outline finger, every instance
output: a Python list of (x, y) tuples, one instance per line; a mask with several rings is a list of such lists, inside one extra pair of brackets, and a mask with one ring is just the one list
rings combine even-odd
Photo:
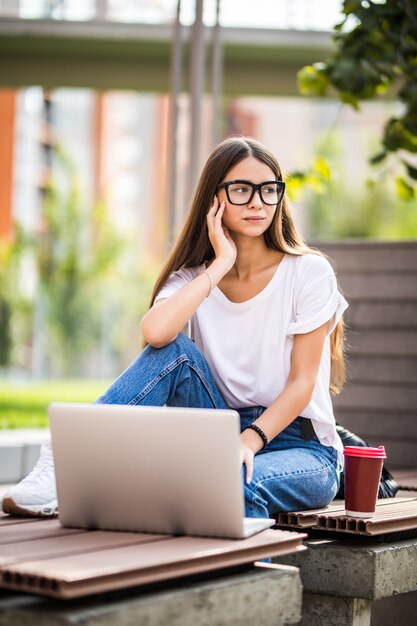
[(213, 201), (213, 203), (210, 208), (208, 213), (210, 214), (212, 211), (213, 213), (217, 210), (219, 203), (219, 201), (217, 196), (214, 196)]
[(248, 485), (251, 482), (253, 474), (253, 462), (251, 458), (247, 458), (245, 459), (246, 471), (246, 481)]
[(219, 207), (215, 215), (215, 218), (221, 219), (224, 213), (224, 212), (226, 205), (225, 201), (223, 201)]
[(215, 213), (210, 210), (207, 215), (206, 218), (206, 222), (208, 226), (209, 229), (214, 227), (214, 225)]

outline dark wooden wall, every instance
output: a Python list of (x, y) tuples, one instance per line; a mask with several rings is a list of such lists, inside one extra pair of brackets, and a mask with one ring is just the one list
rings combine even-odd
[(334, 401), (336, 419), (342, 424), (368, 440), (372, 445), (385, 444), (388, 456), (387, 462), (390, 467), (417, 467), (417, 241), (405, 242), (352, 242), (315, 244), (332, 259), (341, 288), (350, 305), (345, 315), (347, 323), (347, 363), (348, 381), (343, 391)]

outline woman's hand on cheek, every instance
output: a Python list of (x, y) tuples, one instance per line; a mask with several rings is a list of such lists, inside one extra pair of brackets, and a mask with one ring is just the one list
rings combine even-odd
[(207, 222), (209, 238), (214, 250), (217, 259), (221, 258), (226, 260), (230, 263), (230, 267), (232, 267), (235, 261), (237, 254), (236, 246), (230, 235), (228, 229), (223, 225), (222, 220), (226, 205), (223, 201), (220, 206), (217, 196), (215, 196), (213, 204), (207, 215)]

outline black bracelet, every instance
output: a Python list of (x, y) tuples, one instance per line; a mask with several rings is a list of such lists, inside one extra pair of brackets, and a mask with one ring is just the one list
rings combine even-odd
[(263, 449), (267, 446), (268, 442), (267, 436), (266, 435), (262, 429), (255, 424), (253, 423), (247, 427), (247, 429), (251, 429), (255, 431), (259, 436), (262, 440), (263, 444), (262, 449)]

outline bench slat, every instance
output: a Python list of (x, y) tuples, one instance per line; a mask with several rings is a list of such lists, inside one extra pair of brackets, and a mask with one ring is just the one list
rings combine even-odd
[(412, 385), (416, 385), (417, 357), (358, 355), (351, 355), (348, 360), (347, 367), (347, 375), (348, 379), (347, 386), (351, 386), (380, 383), (396, 387)]
[(386, 385), (372, 384), (360, 384), (358, 383), (353, 386), (347, 386), (342, 393), (334, 398), (334, 406), (338, 409), (356, 409), (377, 411), (380, 410), (385, 411), (389, 410), (395, 414), (399, 411), (414, 413), (410, 408), (417, 406), (417, 388), (411, 386), (393, 387), (387, 387)]
[(417, 301), (400, 300), (390, 301), (383, 300), (379, 301), (368, 301), (365, 294), (363, 297), (354, 302), (354, 305), (349, 307), (344, 315), (349, 328), (356, 330), (365, 329), (391, 329), (395, 330), (400, 329), (416, 329), (417, 325)]
[(331, 258), (338, 273), (357, 272), (359, 268), (364, 273), (370, 274), (375, 271), (382, 271), (389, 276), (390, 274), (404, 271), (409, 272), (413, 271), (417, 273), (417, 247), (415, 242), (376, 242), (356, 241), (354, 242), (345, 241), (332, 244), (318, 242), (317, 247)]
[(278, 526), (291, 527), (295, 529), (309, 527), (313, 529), (329, 530), (337, 532), (370, 536), (374, 536), (408, 530), (417, 529), (417, 498), (391, 498), (378, 500), (375, 513), (369, 518), (363, 519), (346, 516), (343, 501), (336, 501), (330, 506), (314, 512), (308, 511), (303, 511), (290, 514), (286, 513), (281, 513), (276, 516)]
[(47, 520), (43, 519), (41, 522), (38, 520), (31, 520), (26, 523), (18, 523), (4, 524), (1, 529), (0, 540), (0, 544), (6, 544), (17, 541), (25, 541), (31, 539), (36, 539), (44, 537), (53, 537), (74, 534), (74, 535), (83, 532), (79, 529), (67, 528), (62, 527), (57, 519)]
[(373, 300), (382, 301), (398, 301), (403, 299), (407, 301), (417, 301), (417, 273), (410, 273), (400, 272), (388, 281), (386, 272), (381, 271), (375, 272), (369, 275), (360, 270), (358, 273), (348, 273), (338, 272), (338, 277), (343, 293), (348, 300), (361, 300), (366, 298), (367, 301)]
[(302, 542), (306, 535), (292, 532), (273, 530), (267, 530), (243, 540), (227, 540), (192, 537), (170, 537), (164, 541), (149, 541), (145, 543), (97, 550), (39, 560), (21, 562), (2, 567), (0, 571), (0, 585), (9, 589), (22, 590), (58, 598), (70, 598), (142, 584), (146, 584), (192, 574), (231, 567), (268, 557), (296, 552), (304, 549)]
[(96, 531), (90, 531), (73, 534), (39, 538), (23, 541), (17, 541), (0, 545), (0, 567), (23, 561), (29, 561), (81, 553), (103, 549), (143, 543), (149, 541), (166, 540), (170, 536), (135, 533)]
[(347, 341), (348, 355), (390, 356), (407, 357), (417, 357), (417, 331), (409, 331), (401, 330), (395, 331), (363, 330), (361, 331), (351, 331), (347, 333)]
[(415, 441), (416, 437), (415, 426), (417, 414), (404, 413), (396, 412), (394, 417), (389, 407), (386, 413), (381, 410), (374, 411), (370, 409), (358, 410), (341, 410), (336, 412), (337, 421), (346, 428), (369, 439), (383, 441), (387, 440), (400, 441)]

